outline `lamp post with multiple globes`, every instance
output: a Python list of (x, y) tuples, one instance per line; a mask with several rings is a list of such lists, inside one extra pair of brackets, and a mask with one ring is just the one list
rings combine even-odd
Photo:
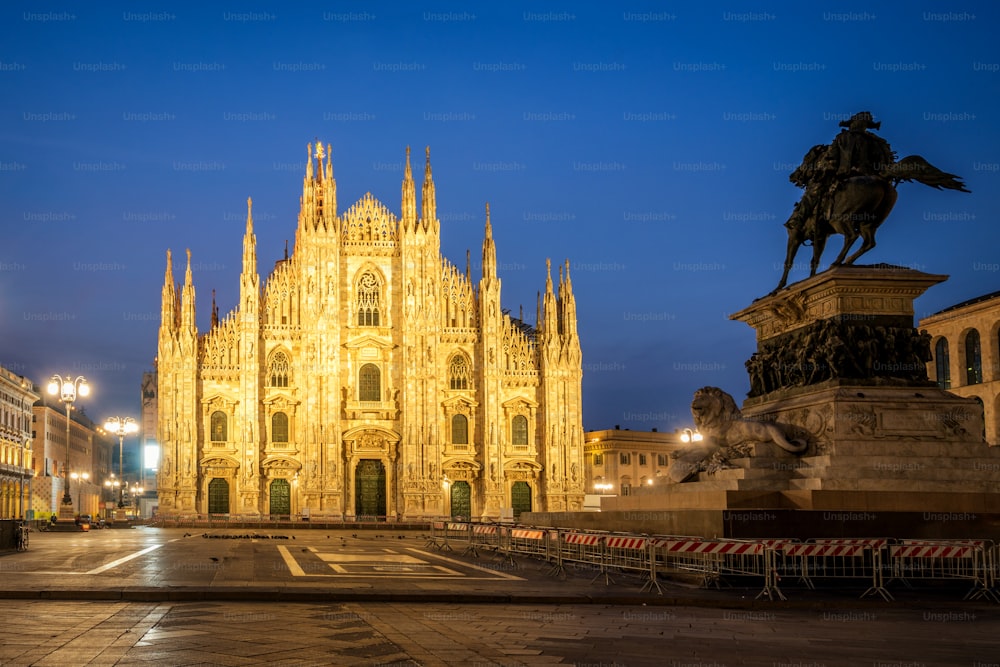
[(109, 490), (113, 497), (118, 497), (119, 501), (119, 507), (122, 503), (121, 497), (122, 498), (123, 491), (121, 478), (116, 478), (114, 473), (110, 473), (110, 478), (104, 482), (105, 487)]
[(89, 386), (86, 379), (82, 376), (77, 376), (74, 380), (70, 375), (65, 378), (56, 374), (51, 377), (47, 388), (50, 395), (59, 396), (59, 400), (66, 406), (66, 451), (63, 471), (64, 481), (64, 492), (61, 507), (61, 518), (71, 518), (73, 514), (73, 502), (69, 490), (70, 468), (71, 413), (72, 406), (78, 396), (86, 397), (89, 393)]
[[(119, 470), (118, 479), (124, 481), (123, 470), (123, 442), (125, 435), (138, 432), (138, 425), (133, 417), (112, 417), (107, 420), (104, 427), (108, 432), (118, 436), (119, 440)], [(124, 508), (124, 486), (119, 486), (120, 491), (117, 506), (120, 510)]]

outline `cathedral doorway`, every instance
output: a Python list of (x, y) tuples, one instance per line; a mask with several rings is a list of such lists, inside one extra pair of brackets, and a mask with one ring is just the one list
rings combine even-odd
[(511, 499), (513, 514), (515, 519), (523, 512), (530, 512), (532, 508), (531, 487), (526, 481), (516, 481), (511, 488)]
[(386, 472), (385, 467), (381, 460), (363, 459), (357, 465), (355, 472), (355, 514), (358, 520), (367, 519), (384, 520), (386, 513)]
[(290, 485), (288, 481), (283, 479), (276, 479), (271, 482), (269, 492), (270, 503), (269, 512), (272, 517), (276, 515), (279, 516), (289, 517), (291, 513)]
[(208, 514), (228, 514), (230, 510), (229, 507), (229, 485), (227, 480), (219, 478), (213, 478), (208, 485)]
[(456, 481), (451, 486), (451, 517), (456, 520), (467, 521), (471, 519), (471, 488), (468, 482), (464, 481)]

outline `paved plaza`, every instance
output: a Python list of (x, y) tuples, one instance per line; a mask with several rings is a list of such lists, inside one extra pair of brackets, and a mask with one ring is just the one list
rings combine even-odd
[(787, 602), (754, 601), (757, 589), (704, 590), (682, 582), (665, 582), (663, 596), (641, 591), (642, 579), (617, 574), (610, 585), (590, 571), (569, 571), (565, 581), (549, 576), (547, 564), (527, 558), (507, 561), (429, 546), (425, 534), (403, 531), (261, 531), (140, 528), (66, 533), (33, 533), (29, 552), (0, 555), (0, 665), (127, 665), (154, 662), (169, 665), (544, 665), (554, 664), (639, 666), (798, 665), (966, 665), (976, 667), (1000, 664), (1000, 605), (962, 601), (961, 589), (898, 591), (896, 602), (858, 598), (854, 591), (811, 591), (789, 587)]

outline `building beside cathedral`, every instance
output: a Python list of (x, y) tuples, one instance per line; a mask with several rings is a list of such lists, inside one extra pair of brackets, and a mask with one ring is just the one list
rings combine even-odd
[(920, 320), (919, 325), (932, 336), (931, 345), (932, 358), (927, 364), (928, 377), (940, 387), (965, 398), (973, 398), (982, 406), (984, 415), (984, 439), (992, 446), (1000, 445), (1000, 292), (991, 292), (951, 306)]
[(581, 510), (585, 483), (581, 397), (582, 365), (575, 304), (567, 260), (555, 289), (550, 266), (533, 327), (501, 308), (501, 289), (488, 205), (486, 209), (481, 275), (475, 282), (468, 267), (463, 272), (440, 255), (440, 225), (428, 151), (419, 210), (408, 148), (399, 219), (369, 193), (342, 213), (338, 208), (329, 146), (309, 147), (293, 254), (278, 262), (264, 284), (259, 281), (251, 204), (248, 200), (238, 307), (220, 320), (214, 306), (209, 331), (198, 332), (190, 251), (182, 286), (175, 284), (168, 250), (157, 358), (158, 436), (162, 454), (157, 476), (160, 513), (191, 513), (410, 518), (440, 517), (498, 518), (510, 512)]

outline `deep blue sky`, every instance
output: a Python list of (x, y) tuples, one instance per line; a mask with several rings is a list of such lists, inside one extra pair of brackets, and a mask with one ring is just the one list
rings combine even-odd
[(939, 192), (917, 184), (901, 184), (899, 202), (863, 263), (889, 262), (952, 277), (917, 301), (918, 317), (999, 287), (1000, 59), (997, 3), (814, 3), (765, 1), (756, 3), (606, 3), (313, 3), (292, 9), (273, 3), (3, 3), (0, 20), (0, 364), (43, 383), (53, 373), (84, 373), (94, 389), (84, 406), (96, 420), (112, 414), (138, 415), (140, 374), (153, 366), (166, 248), (175, 250), (175, 276), (182, 277), (184, 248), (193, 250), (200, 330), (207, 330), (212, 288), (223, 315), (236, 305), (246, 198), (253, 197), (262, 280), (294, 235), (307, 141), (331, 143), (341, 212), (369, 190), (398, 214), (404, 147), (412, 145), (419, 170), (424, 145), (431, 145), (444, 255), (463, 269), (468, 248), (478, 277), (484, 202), (490, 201), (505, 305), (534, 319), (536, 292), (544, 287), (546, 258), (571, 261), (584, 357), (585, 428), (673, 429), (690, 425), (689, 400), (697, 387), (716, 384), (742, 400), (749, 386), (743, 364), (755, 348), (753, 329), (727, 318), (776, 285), (784, 252), (784, 222), (801, 192), (786, 178), (809, 148), (834, 138), (841, 118), (871, 109), (899, 157), (918, 152), (941, 169), (960, 174), (974, 193)]

